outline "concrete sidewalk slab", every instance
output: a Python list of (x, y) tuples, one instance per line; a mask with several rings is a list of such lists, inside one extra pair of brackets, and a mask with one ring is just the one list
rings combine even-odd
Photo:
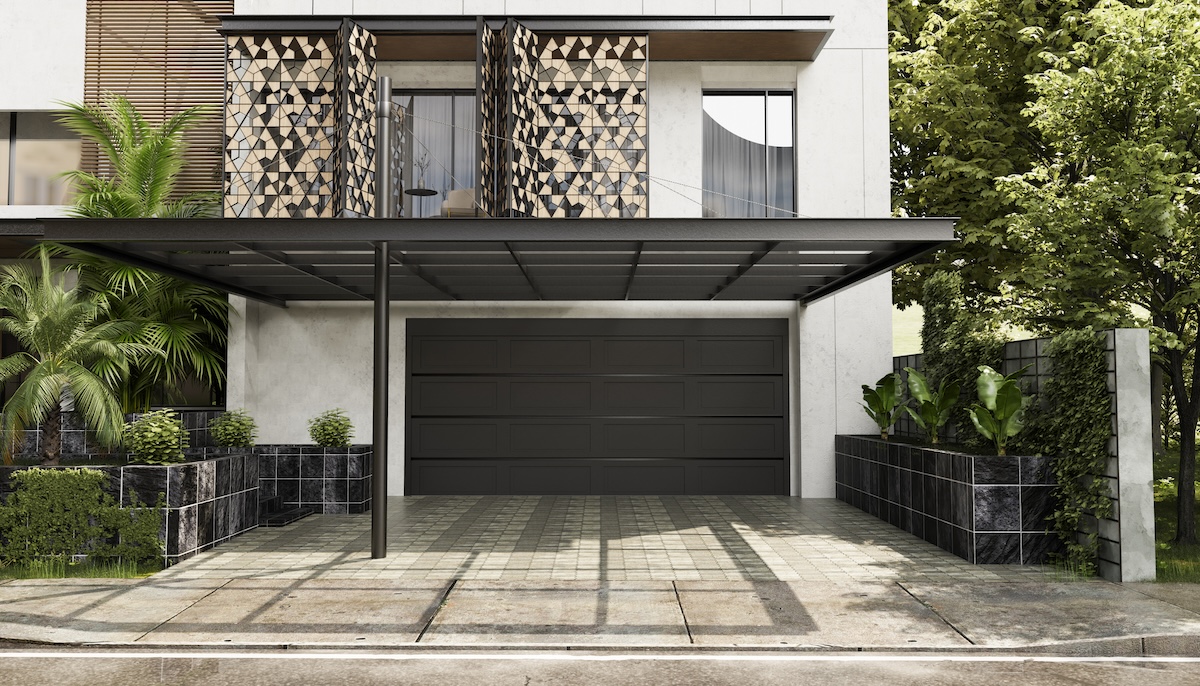
[(449, 582), (382, 580), (279, 580), (239, 579), (234, 580), (172, 618), (141, 639), (140, 643), (168, 644), (345, 643), (372, 645), (392, 645), (414, 643), (445, 595)]
[(865, 582), (861, 583), (763, 582), (699, 582), (677, 581), (676, 585), (691, 635), (697, 645), (775, 646), (920, 647), (966, 646), (971, 644), (935, 614), (894, 583)]
[(904, 587), (977, 645), (992, 647), (1019, 647), (1061, 642), (1135, 636), (1200, 634), (1200, 614), (1110, 582), (1093, 581), (1087, 582), (1007, 583), (902, 583)]
[(122, 643), (134, 641), (226, 583), (222, 580), (92, 579), (33, 579), (13, 581), (0, 586), (0, 636), (7, 639), (28, 641)]
[(420, 643), (444, 644), (628, 645), (689, 645), (689, 638), (672, 582), (508, 582), (460, 581), (455, 586)]
[(1146, 583), (1124, 583), (1122, 587), (1168, 603), (1192, 612), (1200, 613), (1200, 584), (1190, 583), (1162, 583), (1148, 582)]

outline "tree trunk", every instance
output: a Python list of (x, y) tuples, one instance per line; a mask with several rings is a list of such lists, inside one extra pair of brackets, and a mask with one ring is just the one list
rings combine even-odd
[(1195, 509), (1196, 433), (1200, 406), (1197, 388), (1200, 384), (1200, 364), (1193, 367), (1191, 380), (1185, 378), (1182, 351), (1173, 350), (1168, 353), (1174, 395), (1180, 430), (1179, 449), (1180, 455), (1177, 482), (1177, 529), (1174, 542), (1178, 544), (1193, 544), (1197, 543)]
[(62, 416), (61, 403), (55, 403), (49, 412), (42, 425), (42, 447), (41, 454), (43, 466), (58, 466), (61, 453), (61, 428)]
[(1163, 402), (1165, 397), (1164, 388), (1164, 369), (1158, 364), (1151, 364), (1151, 412), (1153, 453), (1156, 457), (1161, 455), (1167, 449), (1164, 440), (1165, 433), (1163, 429)]

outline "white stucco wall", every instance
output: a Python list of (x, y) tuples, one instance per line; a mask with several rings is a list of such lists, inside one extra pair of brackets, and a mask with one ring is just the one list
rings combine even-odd
[(0, 111), (57, 110), (61, 101), (79, 101), (83, 100), (86, 21), (86, 0), (53, 0), (46, 2), (19, 0), (4, 0), (0, 5), (0, 62), (4, 71), (4, 87), (0, 89)]

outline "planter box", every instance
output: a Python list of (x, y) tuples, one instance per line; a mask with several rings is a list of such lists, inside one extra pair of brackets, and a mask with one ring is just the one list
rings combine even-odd
[[(165, 500), (164, 526), (159, 536), (165, 547), (164, 564), (168, 566), (258, 526), (259, 466), (257, 456), (243, 452), (170, 465), (67, 465), (62, 468), (86, 467), (106, 473), (109, 477), (108, 492), (123, 505), (130, 505), (133, 493), (144, 504), (155, 504), (161, 493)], [(10, 472), (26, 467), (2, 467), (0, 471), (0, 497), (12, 491)]]
[(1054, 510), (1054, 483), (1049, 457), (1013, 456), (980, 456), (922, 447), (865, 436), (838, 435), (835, 440), (835, 497), (975, 564), (1042, 564), (1050, 553), (1061, 549), (1057, 536), (1049, 532), (1048, 518)]
[(261, 495), (264, 499), (279, 496), (285, 506), (304, 506), (325, 514), (357, 514), (369, 511), (371, 502), (371, 464), (373, 452), (371, 446), (361, 445), (344, 448), (325, 448), (308, 445), (258, 445), (254, 450), (258, 454)]

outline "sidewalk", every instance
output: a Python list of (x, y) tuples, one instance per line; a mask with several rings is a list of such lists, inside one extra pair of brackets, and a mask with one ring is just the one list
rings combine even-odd
[(526, 649), (549, 648), (693, 650), (753, 649), (1022, 651), (1114, 655), (1200, 655), (1200, 586), (1184, 584), (1127, 584), (1039, 581), (1002, 582), (620, 581), (442, 581), (327, 579), (146, 579), (19, 580), (0, 582), (0, 640), (11, 643), (102, 644), (129, 647), (361, 647), (397, 649), (446, 648)]

